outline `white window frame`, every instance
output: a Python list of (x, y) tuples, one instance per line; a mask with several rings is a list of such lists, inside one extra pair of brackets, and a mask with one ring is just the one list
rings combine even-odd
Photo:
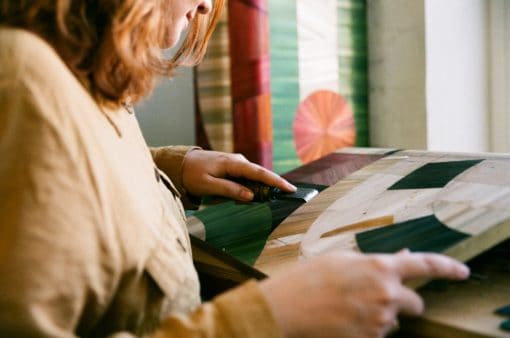
[(490, 150), (497, 152), (510, 152), (510, 1), (504, 0), (490, 0), (488, 13), (489, 17), (489, 35), (490, 67), (489, 75), (490, 105), (489, 123), (490, 129)]

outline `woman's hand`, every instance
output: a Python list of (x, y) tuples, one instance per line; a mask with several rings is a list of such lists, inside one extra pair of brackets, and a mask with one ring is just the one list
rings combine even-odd
[(366, 338), (383, 337), (397, 325), (397, 314), (417, 315), (423, 313), (424, 307), (422, 299), (412, 290), (403, 285), (405, 281), (424, 278), (431, 279), (436, 278), (463, 279), (467, 277), (469, 272), (466, 266), (448, 257), (436, 254), (412, 253), (406, 251), (393, 255), (366, 255), (355, 253), (335, 253), (315, 258), (298, 265), (278, 276), (270, 278), (260, 283), (261, 290), (266, 297), (276, 319), (286, 337), (362, 337)]
[(290, 192), (295, 191), (296, 188), (278, 175), (254, 163), (248, 161), (243, 155), (218, 152), (214, 151), (193, 150), (186, 154), (183, 165), (182, 180), (184, 187), (190, 194), (198, 196), (211, 195), (223, 196), (243, 201), (250, 201), (253, 197), (253, 193), (247, 187), (226, 178), (243, 178), (264, 183), (267, 185), (276, 187), (284, 191)]

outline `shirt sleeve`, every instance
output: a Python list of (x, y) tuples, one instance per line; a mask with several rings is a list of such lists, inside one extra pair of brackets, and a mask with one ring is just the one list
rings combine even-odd
[[(143, 338), (284, 338), (274, 319), (270, 310), (255, 281), (251, 281), (216, 298), (211, 302), (204, 304), (191, 314), (186, 316), (171, 316), (163, 320), (159, 329), (153, 335)], [(127, 332), (121, 332), (112, 335), (107, 338), (138, 338)]]
[(150, 148), (151, 154), (157, 167), (167, 175), (181, 195), (181, 200), (186, 209), (196, 209), (199, 204), (200, 206), (201, 200), (199, 197), (191, 195), (186, 191), (182, 182), (182, 169), (185, 157), (188, 152), (194, 150), (202, 148), (194, 146), (166, 146), (164, 147), (160, 147)]
[(256, 282), (251, 281), (217, 297), (211, 302), (203, 305), (188, 317), (170, 317), (163, 321), (160, 329), (152, 338), (202, 337), (217, 338), (223, 337), (264, 338), (282, 338), (283, 336), (276, 323), (269, 307)]

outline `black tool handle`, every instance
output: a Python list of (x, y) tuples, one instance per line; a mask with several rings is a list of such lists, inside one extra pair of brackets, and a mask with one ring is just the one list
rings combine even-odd
[(243, 178), (232, 178), (230, 179), (246, 187), (251, 190), (254, 194), (253, 201), (258, 202), (263, 202), (270, 201), (276, 199), (281, 192), (279, 188), (269, 186), (263, 183)]

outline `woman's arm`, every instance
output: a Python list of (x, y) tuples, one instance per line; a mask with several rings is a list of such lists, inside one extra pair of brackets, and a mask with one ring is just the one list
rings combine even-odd
[(235, 182), (227, 178), (245, 178), (250, 180), (262, 182), (270, 186), (278, 187), (284, 191), (293, 192), (296, 188), (280, 176), (263, 167), (248, 161), (243, 155), (212, 151), (204, 151), (197, 147), (169, 146), (170, 147), (152, 148), (151, 152), (156, 165), (171, 178), (179, 191), (196, 196), (215, 195), (227, 197), (243, 201), (250, 201), (253, 197), (253, 192), (241, 184)]

